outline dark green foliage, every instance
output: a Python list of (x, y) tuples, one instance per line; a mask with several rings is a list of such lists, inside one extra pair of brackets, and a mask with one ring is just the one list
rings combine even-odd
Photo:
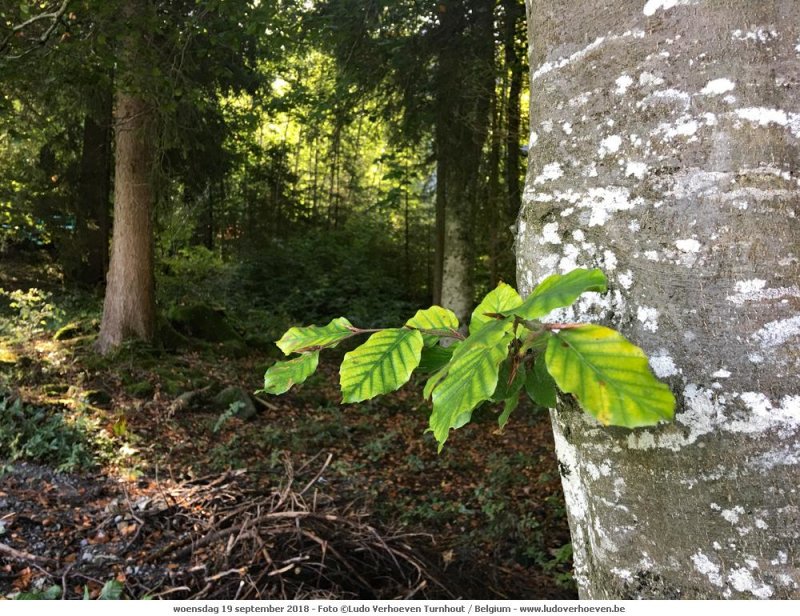
[(105, 445), (102, 441), (103, 436), (96, 425), (84, 418), (73, 420), (67, 417), (65, 409), (56, 407), (38, 407), (24, 404), (20, 398), (13, 399), (0, 395), (0, 459), (9, 462), (25, 460), (51, 465), (60, 471), (73, 471), (91, 468), (96, 464), (101, 447)]

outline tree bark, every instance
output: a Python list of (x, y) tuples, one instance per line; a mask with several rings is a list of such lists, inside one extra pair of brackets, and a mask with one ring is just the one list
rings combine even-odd
[(679, 399), (676, 422), (654, 428), (631, 430), (601, 427), (563, 395), (552, 419), (573, 541), (576, 579), (582, 598), (800, 598), (800, 507), (797, 490), (800, 420), (798, 336), (800, 332), (798, 165), (800, 158), (800, 56), (795, 49), (800, 35), (800, 6), (792, 0), (700, 2), (528, 0), (532, 84), (530, 157), (517, 243), (519, 288), (526, 294), (546, 275), (580, 266), (603, 268), (609, 278), (609, 293), (582, 300), (556, 318), (606, 323), (619, 329), (648, 353), (654, 373), (668, 381)]
[(119, 346), (128, 337), (152, 340), (155, 328), (154, 255), (152, 215), (154, 203), (153, 173), (154, 161), (154, 143), (153, 118), (151, 107), (140, 92), (126, 90), (136, 83), (136, 72), (143, 57), (141, 34), (130, 23), (145, 13), (146, 2), (141, 0), (123, 4), (123, 14), (129, 25), (130, 33), (121, 40), (122, 69), (118, 75), (114, 114), (115, 136), (114, 214), (111, 256), (102, 318), (97, 345), (98, 352), (107, 353)]
[(454, 311), (462, 323), (467, 319), (473, 304), (472, 267), (473, 257), (471, 224), (475, 211), (478, 194), (481, 154), (488, 132), (490, 94), (494, 87), (493, 0), (443, 0), (440, 4), (440, 43), (436, 83), (435, 152), (437, 164), (436, 211), (436, 251), (434, 285), (434, 301)]
[(84, 117), (83, 144), (77, 194), (76, 239), (82, 258), (81, 266), (73, 274), (77, 281), (86, 285), (95, 285), (104, 281), (109, 261), (110, 218), (109, 205), (111, 161), (112, 156), (111, 145), (112, 103), (113, 96), (110, 87), (101, 89), (98, 97), (93, 103), (93, 109)]

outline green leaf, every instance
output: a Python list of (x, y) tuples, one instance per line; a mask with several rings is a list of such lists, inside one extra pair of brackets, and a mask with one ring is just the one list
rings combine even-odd
[(450, 429), (463, 426), (463, 415), (472, 411), (477, 405), (491, 397), (497, 386), (498, 374), (498, 366), (507, 355), (512, 322), (499, 320), (487, 324), (479, 331), (465, 340), (454, 353), (446, 375), (432, 390), (433, 410), (430, 419), (430, 426), (439, 445), (439, 451), (447, 439)]
[(632, 344), (616, 331), (596, 325), (586, 325), (559, 331), (551, 335), (545, 356), (548, 370), (561, 390), (574, 395), (582, 407), (605, 425), (616, 425), (630, 428), (653, 425), (662, 420), (670, 420), (674, 417), (675, 398), (667, 386), (655, 378), (649, 368), (647, 358), (642, 350)]
[(124, 588), (122, 584), (115, 579), (113, 579), (106, 582), (102, 588), (98, 597), (99, 600), (117, 600), (121, 599)]
[(420, 361), (423, 344), (422, 334), (418, 331), (403, 328), (385, 330), (375, 333), (362, 345), (345, 355), (340, 374), (340, 383), (344, 402), (349, 403), (367, 400), (377, 395), (394, 391), (407, 382)]
[(423, 389), (423, 396), (426, 400), (430, 399), (433, 391), (440, 381), (446, 376), (449, 369), (449, 364), (447, 364), (429, 377)]
[(503, 401), (517, 392), (522, 388), (526, 380), (526, 373), (524, 365), (520, 361), (517, 365), (513, 380), (510, 380), (511, 376), (513, 357), (509, 356), (500, 366), (497, 385), (491, 399), (494, 401)]
[(313, 351), (336, 346), (339, 342), (353, 335), (351, 323), (344, 316), (331, 321), (327, 326), (291, 327), (276, 344), (286, 355), (296, 352)]
[(537, 356), (532, 370), (530, 372), (525, 382), (525, 387), (526, 391), (532, 400), (538, 405), (547, 408), (555, 408), (557, 401), (556, 383), (548, 371), (544, 354)]
[(418, 369), (422, 372), (434, 372), (445, 366), (450, 360), (453, 354), (453, 346), (447, 347), (437, 345), (430, 347), (423, 347), (420, 361)]
[(277, 362), (266, 371), (264, 379), (264, 387), (262, 391), (269, 394), (278, 395), (285, 393), (294, 385), (303, 383), (308, 377), (316, 371), (318, 365), (319, 351), (305, 353), (291, 360)]
[(505, 399), (504, 409), (498, 420), (498, 424), (500, 431), (504, 428), (508, 421), (512, 412), (518, 407), (520, 391), (518, 390), (509, 397)]
[(523, 302), (516, 290), (508, 284), (500, 282), (494, 290), (487, 294), (473, 312), (471, 317), (469, 329), (470, 334), (474, 334), (482, 328), (487, 322), (496, 320), (486, 315), (486, 313), (493, 314), (500, 314), (517, 308)]
[(557, 308), (569, 306), (583, 293), (588, 291), (605, 292), (607, 288), (607, 281), (602, 271), (598, 269), (589, 270), (583, 269), (576, 269), (565, 275), (551, 275), (540, 283), (519, 307), (507, 312), (528, 320), (537, 319), (546, 315)]
[[(425, 330), (433, 330), (445, 332), (457, 331), (459, 326), (458, 320), (455, 314), (450, 310), (437, 306), (433, 306), (427, 309), (418, 311), (412, 318), (407, 321), (405, 325), (411, 328)], [(438, 337), (430, 334), (424, 334), (424, 342), (426, 346), (431, 346), (438, 342)]]

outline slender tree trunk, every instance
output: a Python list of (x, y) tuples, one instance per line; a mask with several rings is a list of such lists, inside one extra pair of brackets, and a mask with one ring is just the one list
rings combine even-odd
[(509, 86), (506, 117), (506, 143), (505, 174), (507, 206), (506, 211), (506, 218), (511, 225), (517, 218), (521, 206), (520, 172), (521, 97), (524, 72), (524, 65), (518, 50), (518, 29), (525, 15), (525, 9), (522, 0), (504, 0), (505, 13), (504, 34), (504, 56), (506, 69), (509, 73)]
[(467, 4), (464, 0), (442, 0), (440, 36), (449, 41), (439, 52), (438, 62), (436, 104), (435, 149), (437, 160), (436, 215), (437, 234), (434, 285), (434, 301), (454, 311), (462, 323), (467, 319), (473, 304), (472, 272), (473, 268), (473, 230), (471, 224), (477, 205), (481, 153), (488, 133), (490, 95), (494, 85), (493, 0), (476, 0)]
[(111, 158), (112, 92), (108, 90), (102, 90), (93, 104), (93, 108), (84, 118), (83, 143), (78, 190), (77, 218), (76, 225), (80, 237), (76, 237), (77, 249), (82, 255), (82, 266), (74, 274), (77, 281), (87, 285), (95, 285), (103, 281), (108, 267), (110, 228), (110, 200)]
[[(96, 348), (102, 353), (107, 353), (117, 347), (127, 338), (153, 339), (155, 326), (154, 264), (152, 213), (154, 202), (153, 173), (154, 149), (153, 120), (151, 108), (141, 95), (127, 91), (131, 77), (126, 71), (118, 75), (114, 114), (115, 136), (114, 218), (111, 256), (102, 319)], [(128, 72), (137, 66), (140, 59), (141, 36), (132, 27), (130, 35), (123, 38), (121, 56)], [(123, 4), (123, 14), (129, 23), (143, 14), (146, 3), (141, 1)]]
[(587, 2), (576, 0), (528, 0), (532, 73), (531, 152), (517, 247), (519, 285), (525, 294), (548, 273), (600, 265), (609, 276), (610, 292), (584, 300), (557, 318), (605, 322), (618, 328), (648, 353), (655, 373), (669, 382), (680, 401), (675, 423), (653, 428), (632, 430), (603, 428), (563, 396), (552, 420), (573, 541), (576, 581), (583, 598), (800, 598), (800, 509), (797, 496), (800, 423), (800, 338), (800, 226), (797, 215), (800, 148), (800, 56), (795, 49), (800, 33), (800, 5), (793, 0), (705, 2)]

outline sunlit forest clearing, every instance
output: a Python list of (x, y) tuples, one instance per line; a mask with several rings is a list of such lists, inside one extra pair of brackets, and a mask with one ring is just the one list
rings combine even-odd
[[(338, 348), (307, 383), (283, 398), (259, 394), (266, 368), (282, 355), (273, 343), (289, 326), (345, 316), (363, 328), (401, 323), (433, 301), (465, 310), (502, 279), (514, 283), (511, 227), (516, 218), (524, 172), (527, 98), (523, 3), (477, 1), (448, 3), (141, 2), (116, 4), (107, 2), (19, 3), (0, 14), (0, 250), (0, 595), (63, 598), (517, 598), (574, 597), (569, 536), (547, 414), (524, 402), (506, 431), (497, 430), (498, 404), (485, 405), (440, 454), (427, 428), (430, 407), (418, 378), (388, 397), (342, 407), (335, 364), (355, 343)], [(137, 241), (144, 236), (145, 258), (109, 252), (109, 246)], [(459, 238), (444, 237), (444, 212), (462, 220)], [(113, 272), (134, 271), (135, 283), (115, 281)], [(114, 209), (131, 198), (138, 215)], [(115, 323), (109, 301), (126, 305)]]

